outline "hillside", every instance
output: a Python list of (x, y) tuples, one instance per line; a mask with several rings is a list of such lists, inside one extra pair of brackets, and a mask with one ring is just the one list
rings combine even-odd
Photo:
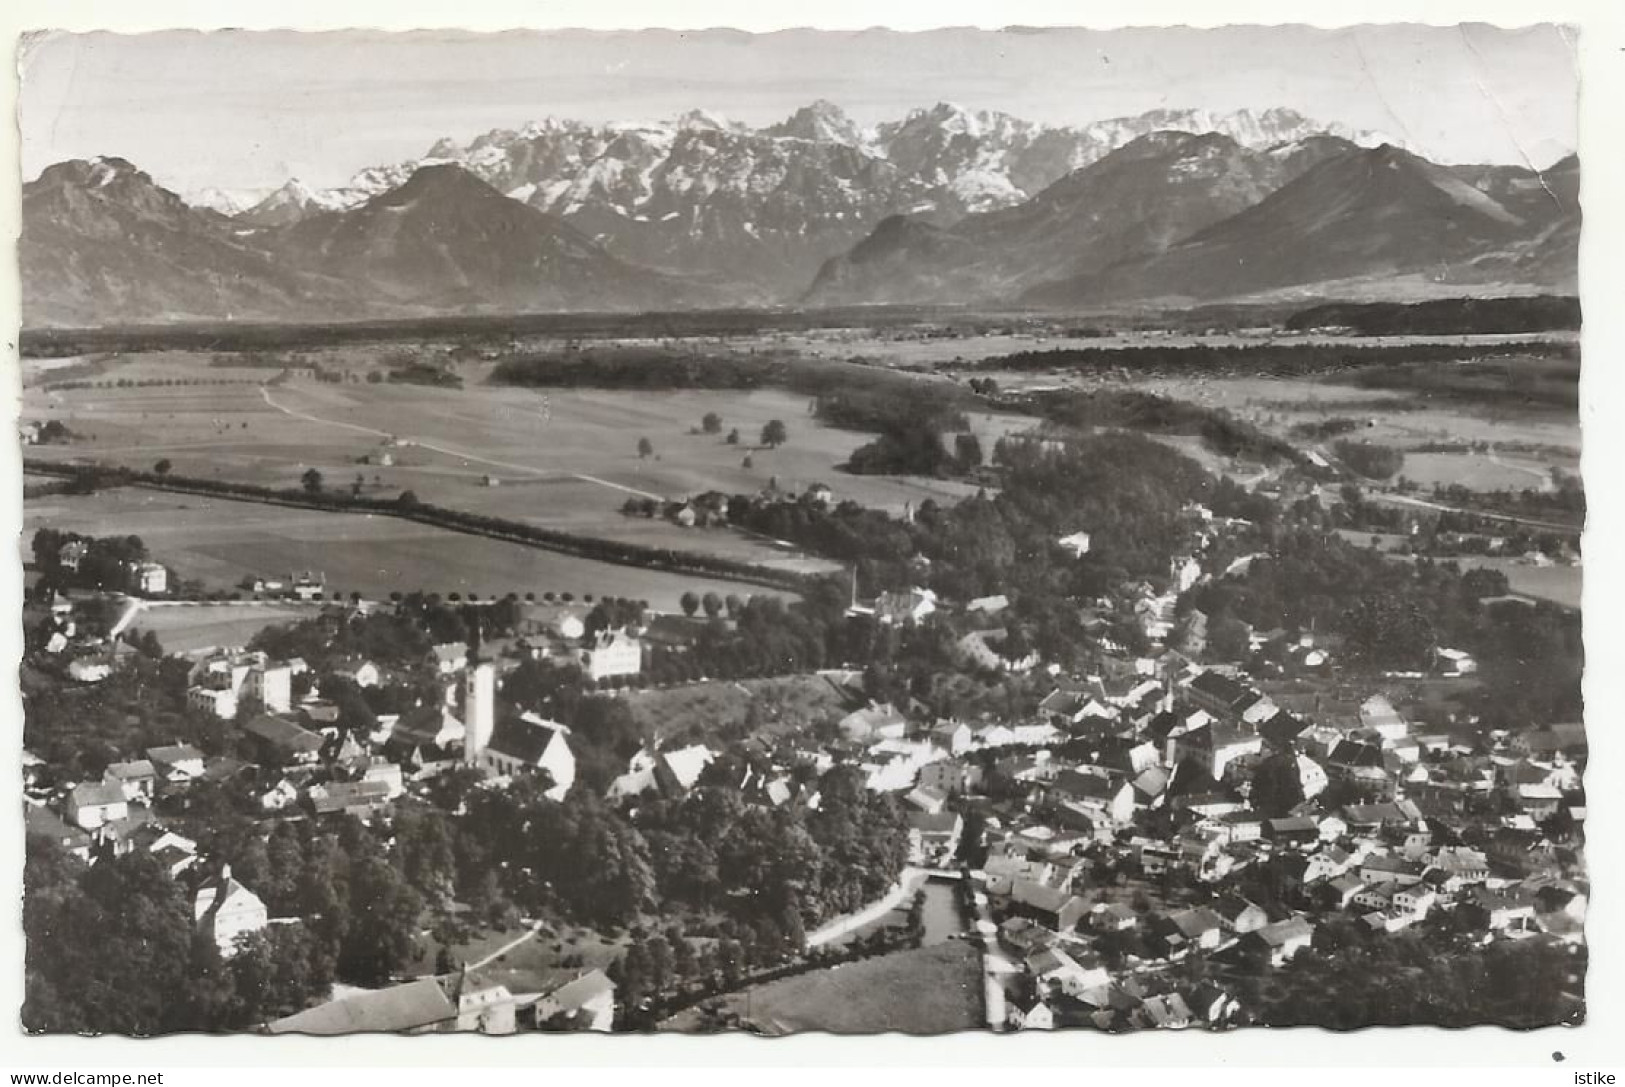
[(555, 217), (507, 198), (457, 165), (440, 165), (420, 168), (406, 182), (350, 210), (327, 212), (307, 218), (266, 242), (290, 264), (364, 282), (378, 294), (394, 300), (449, 310), (509, 309), (521, 311), (571, 309), (676, 308), (705, 302), (706, 290), (617, 259)]
[(1223, 135), (1165, 131), (1145, 135), (1055, 182), (1030, 200), (1009, 208), (969, 216), (940, 231), (916, 221), (906, 228), (889, 219), (853, 250), (824, 264), (806, 297), (815, 304), (971, 302), (1011, 297), (1038, 283), (1096, 272), (1121, 259), (1156, 252), (1255, 203), (1315, 163), (1354, 146), (1335, 137), (1322, 137), (1255, 152)]
[[(1482, 283), (1502, 276), (1545, 284), (1542, 256), (1560, 257), (1563, 249), (1561, 223), (1530, 221), (1452, 171), (1386, 144), (1376, 149), (1351, 149), (1326, 159), (1257, 204), (1163, 251), (1121, 261), (1099, 272), (1068, 277), (1027, 291), (1025, 301), (1062, 306), (1121, 299), (1153, 299), (1171, 302), (1226, 298), (1384, 277), (1414, 276), (1427, 283)], [(1498, 254), (1508, 255), (1500, 267), (1476, 267), (1474, 262)]]
[(456, 166), (427, 167), (356, 208), (299, 215), (308, 192), (286, 187), (251, 209), (264, 224), (293, 219), (288, 226), (256, 226), (187, 204), (124, 159), (96, 159), (58, 163), (24, 188), (21, 252), (24, 324), (33, 327), (221, 321), (306, 322), (464, 312), (542, 312), (562, 310), (666, 309), (714, 305), (733, 298), (702, 282), (670, 276), (621, 261), (552, 216), (507, 198)]
[(266, 252), (240, 237), (230, 220), (214, 212), (192, 208), (124, 159), (105, 158), (58, 163), (24, 186), (20, 246), (22, 303), (25, 325), (94, 325), (124, 322), (158, 322), (216, 318), (251, 319), (331, 316), (356, 299), (354, 290), (346, 284), (288, 269)]

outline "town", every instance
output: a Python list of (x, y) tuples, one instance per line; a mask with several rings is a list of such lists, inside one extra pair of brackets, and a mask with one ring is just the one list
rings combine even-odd
[(760, 4), (709, 29), (443, 29), (277, 30), (29, 31), (19, 49), (20, 770), (23, 789), (21, 1027), (65, 1069), (89, 1036), (108, 1062), (128, 1040), (206, 1033), (266, 1062), (439, 1065), (420, 1053), (521, 1036), (525, 1064), (639, 1048), (627, 1035), (793, 1036), (768, 1062), (978, 1065), (1167, 1063), (1256, 1083), (1246, 1053), (1270, 1063), (1425, 1064), (1606, 1067), (1606, 1012), (1587, 935), (1606, 813), (1588, 776), (1609, 679), (1593, 645), (1605, 509), (1588, 504), (1598, 396), (1581, 374), (1597, 305), (1581, 295), (1580, 238), (1609, 187), (1580, 166), (1579, 71), (1609, 52), (1589, 22), (1222, 26), (1064, 27), (991, 9), (954, 27), (866, 12), (850, 29), (755, 32)]
[[(916, 553), (895, 588), (862, 596), (858, 573), (824, 578), (801, 599), (690, 593), (667, 615), (628, 599), (552, 592), (442, 598), (415, 590), (378, 600), (328, 591), (320, 571), (250, 573), (231, 597), (298, 605), (306, 617), (262, 628), (249, 643), (168, 655), (142, 619), (164, 609), (218, 607), (227, 594), (179, 582), (139, 539), (38, 531), (32, 540), (25, 673), (31, 1015), (55, 1028), (256, 1030), (274, 1033), (787, 1028), (826, 1020), (757, 1018), (733, 995), (885, 966), (891, 985), (945, 988), (950, 1001), (902, 1029), (1148, 1029), (1564, 1017), (1577, 1009), (1584, 968), (1584, 728), (1563, 718), (1493, 719), (1451, 699), (1509, 663), (1443, 642), (1441, 629), (1393, 657), (1416, 623), (1362, 598), (1335, 630), (1247, 624), (1230, 598), (1291, 561), (1285, 514), (1300, 498), (1219, 488), (1227, 514), (1188, 499), (1166, 521), (1163, 572), (1126, 578), (1064, 603), (1064, 624), (1030, 586), (1123, 550), (1122, 525), (1067, 523), (1004, 591), (950, 599), (955, 572)], [(1079, 452), (1016, 442), (1000, 451), (1005, 502)], [(742, 496), (727, 515), (760, 519), (783, 507), (833, 517), (837, 497), (823, 485), (803, 495)], [(1472, 589), (1504, 626), (1548, 611), (1483, 578)], [(92, 980), (112, 968), (122, 980), (117, 1011), (98, 1005)], [(884, 1017), (833, 1029), (897, 1029)]]

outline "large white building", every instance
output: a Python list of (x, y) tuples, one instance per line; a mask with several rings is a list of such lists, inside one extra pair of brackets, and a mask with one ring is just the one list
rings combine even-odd
[(263, 652), (221, 652), (205, 658), (194, 665), (189, 675), (188, 704), (224, 720), (235, 719), (244, 705), (253, 705), (267, 713), (287, 713), (292, 705), (291, 681), (293, 670), (290, 664), (270, 661)]
[(582, 666), (588, 677), (595, 681), (614, 676), (640, 674), (642, 666), (642, 642), (621, 631), (606, 631), (599, 634), (581, 654)]
[(250, 699), (257, 702), (266, 713), (289, 713), (292, 699), (291, 684), (292, 670), (288, 664), (267, 662), (251, 668), (247, 677), (249, 695)]
[(152, 562), (133, 562), (128, 567), (128, 584), (131, 591), (147, 595), (161, 595), (167, 592), (167, 569), (160, 564)]

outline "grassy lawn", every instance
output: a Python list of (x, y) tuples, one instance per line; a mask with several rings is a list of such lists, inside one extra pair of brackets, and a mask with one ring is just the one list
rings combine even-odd
[[(951, 941), (935, 946), (896, 953), (771, 982), (723, 998), (730, 1009), (765, 1033), (780, 1035), (810, 1030), (852, 1034), (894, 1031), (913, 1034), (939, 1034), (979, 1028), (983, 1024), (980, 952), (964, 941)], [(701, 1014), (689, 1009), (661, 1025), (665, 1031), (695, 1030)]]

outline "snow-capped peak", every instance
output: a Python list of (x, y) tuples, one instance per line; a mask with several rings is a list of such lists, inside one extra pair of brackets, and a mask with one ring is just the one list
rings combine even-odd
[(721, 115), (707, 110), (696, 108), (683, 113), (677, 118), (676, 127), (682, 130), (695, 131), (731, 131), (735, 129), (735, 124)]
[(264, 188), (230, 189), (215, 187), (205, 187), (186, 191), (183, 195), (184, 202), (193, 207), (210, 210), (229, 216), (235, 216), (263, 201), (273, 190)]

